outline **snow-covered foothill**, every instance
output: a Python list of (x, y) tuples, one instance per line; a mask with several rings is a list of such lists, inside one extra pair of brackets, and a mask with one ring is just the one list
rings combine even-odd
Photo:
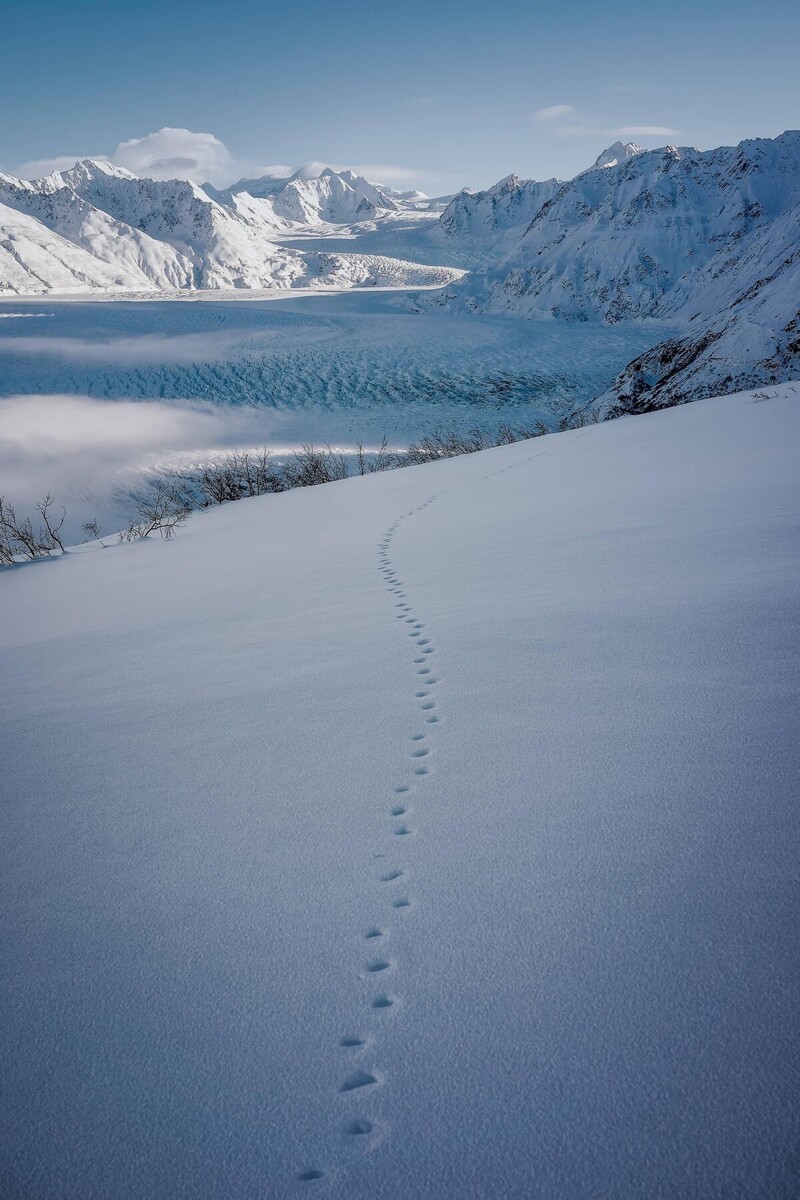
[(4, 934), (0, 1180), (8, 1196), (282, 1200), (305, 1194), (348, 1199), (633, 1200), (792, 1195), (796, 1177), (798, 1010), (796, 734), (800, 403), (787, 387), (634, 417), (450, 461), (232, 504), (194, 518), (175, 540), (83, 549), (1, 574), (0, 767), (7, 820), (0, 873)]
[[(117, 290), (120, 286), (120, 270), (54, 231), (32, 216), (0, 202), (0, 295), (8, 295), (55, 291), (64, 294), (75, 292), (103, 292)], [(138, 271), (139, 287), (146, 285), (142, 274)]]

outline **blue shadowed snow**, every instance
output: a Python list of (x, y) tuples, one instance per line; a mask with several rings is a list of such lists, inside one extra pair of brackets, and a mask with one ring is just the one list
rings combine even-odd
[(714, 400), (411, 469), (240, 502), (194, 517), (174, 541), (97, 548), (0, 574), (0, 780), (3, 786), (0, 905), (3, 916), (0, 1195), (18, 1200), (287, 1200), (307, 1194), (337, 1200), (769, 1200), (797, 1193), (800, 958), (797, 942), (798, 395), (786, 387)]

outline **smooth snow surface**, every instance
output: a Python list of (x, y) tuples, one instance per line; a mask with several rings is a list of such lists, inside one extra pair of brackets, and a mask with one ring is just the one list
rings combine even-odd
[(759, 1198), (793, 1195), (797, 1180), (798, 1090), (797, 781), (799, 395), (787, 387), (663, 411), (423, 467), (229, 505), (192, 520), (175, 541), (96, 547), (1, 574), (0, 768), (7, 820), (1, 872), (4, 936), (1, 1195), (19, 1200), (256, 1200), (311, 1195), (341, 1200)]

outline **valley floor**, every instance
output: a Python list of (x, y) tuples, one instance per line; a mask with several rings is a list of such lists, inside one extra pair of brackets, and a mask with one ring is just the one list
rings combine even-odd
[(175, 541), (93, 547), (1, 574), (0, 765), (6, 822), (0, 889), (4, 925), (1, 1194), (9, 1200), (255, 1200), (308, 1194), (350, 1200), (488, 1197), (500, 1200), (725, 1200), (792, 1196), (798, 1185), (797, 715), (800, 389), (784, 386), (622, 420), (431, 465), (238, 503), (193, 518)]

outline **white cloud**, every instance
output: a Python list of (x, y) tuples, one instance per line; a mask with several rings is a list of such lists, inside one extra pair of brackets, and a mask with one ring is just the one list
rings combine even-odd
[(384, 164), (367, 163), (354, 166), (352, 169), (355, 173), (375, 182), (391, 185), (399, 184), (412, 185), (420, 182), (423, 178), (423, 173), (416, 169), (407, 167)]
[[(93, 158), (112, 162), (146, 178), (163, 179), (178, 178), (225, 187), (244, 178), (288, 178), (302, 167), (286, 164), (256, 165), (256, 159), (236, 159), (221, 140), (211, 134), (179, 128), (165, 127), (150, 134), (120, 142), (112, 153), (90, 153), (57, 156), (25, 163), (13, 173), (25, 179), (37, 178), (57, 170), (70, 169), (79, 158)], [(310, 178), (318, 175), (327, 167), (337, 170), (349, 168), (371, 180), (391, 186), (409, 187), (424, 182), (425, 173), (410, 167), (383, 163), (341, 164), (327, 160), (302, 164), (303, 176)]]
[(298, 169), (288, 164), (274, 164), (270, 165), (257, 167), (253, 169), (252, 178), (262, 178), (267, 177), (279, 179), (289, 177)]
[(134, 138), (120, 143), (110, 157), (113, 162), (130, 170), (136, 174), (156, 179), (185, 178), (221, 185), (229, 183), (236, 172), (236, 164), (226, 146), (212, 134), (177, 128), (166, 127), (140, 138)]
[(153, 334), (97, 340), (74, 337), (21, 337), (0, 340), (0, 362), (4, 354), (42, 356), (84, 363), (122, 364), (128, 366), (167, 364), (189, 364), (224, 360), (239, 353), (247, 337), (234, 331), (168, 336)]
[(536, 120), (550, 120), (565, 116), (576, 111), (575, 106), (567, 104), (556, 104), (536, 110), (532, 115)]
[(49, 174), (53, 171), (70, 169), (80, 158), (93, 158), (112, 162), (144, 177), (158, 179), (181, 178), (223, 186), (242, 176), (248, 164), (237, 163), (225, 145), (212, 134), (176, 128), (166, 127), (144, 136), (120, 142), (112, 153), (86, 152), (74, 155), (61, 155), (24, 163), (15, 171), (21, 178), (30, 179)]
[(681, 131), (668, 126), (646, 125), (635, 125), (613, 128), (602, 128), (579, 124), (560, 126), (556, 131), (556, 136), (567, 138), (584, 138), (592, 137), (613, 140), (619, 140), (632, 137), (662, 137), (681, 136)]

